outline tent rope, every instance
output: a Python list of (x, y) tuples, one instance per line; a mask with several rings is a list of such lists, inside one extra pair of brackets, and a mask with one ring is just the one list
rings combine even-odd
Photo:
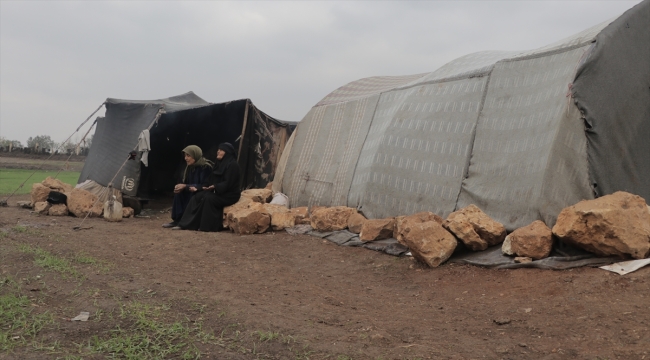
[(104, 101), (92, 114), (88, 116), (86, 120), (82, 122), (76, 130), (63, 142), (53, 151), (51, 155), (40, 164), (21, 184), (6, 198), (0, 202), (1, 205), (6, 205), (8, 201), (17, 191), (21, 189), (24, 185), (35, 173), (41, 169), (44, 164), (48, 161), (58, 152), (60, 148), (70, 140), (74, 134), (78, 132), (83, 126), (86, 123), (91, 119), (93, 115), (99, 111), (101, 107), (105, 105)]
[[(113, 183), (118, 174), (122, 171), (123, 168), (131, 158), (131, 154), (129, 153), (126, 158), (109, 183), (107, 187), (104, 187), (100, 193), (108, 192), (108, 188), (114, 188)], [(73, 230), (81, 230), (81, 227), (90, 214), (100, 198), (98, 195), (96, 199), (93, 203), (87, 212), (85, 217), (82, 220), (77, 226), (73, 227)], [(160, 108), (154, 119), (148, 127), (147, 130), (150, 130), (153, 126), (165, 112), (164, 108)], [(138, 144), (136, 144), (133, 150), (134, 151), (138, 149)]]
[[(75, 150), (78, 149), (82, 142), (84, 142), (86, 137), (87, 137), (90, 132), (97, 122), (96, 120), (95, 120), (88, 130), (77, 144), (75, 147)], [(68, 164), (69, 161), (73, 154), (73, 152), (72, 151), (66, 160), (64, 166)], [(61, 167), (55, 175), (54, 178), (55, 180), (63, 169), (63, 167)]]

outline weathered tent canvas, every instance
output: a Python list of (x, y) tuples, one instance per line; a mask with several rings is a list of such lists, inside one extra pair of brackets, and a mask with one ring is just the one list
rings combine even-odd
[[(78, 182), (93, 181), (107, 187), (112, 180), (113, 187), (130, 196), (147, 196), (156, 190), (171, 191), (175, 183), (175, 174), (182, 162), (182, 149), (188, 145), (197, 145), (203, 149), (205, 158), (216, 159), (217, 145), (222, 142), (231, 142), (238, 151), (238, 161), (242, 170), (242, 188), (263, 187), (273, 178), (277, 162), (286, 142), (296, 124), (274, 119), (258, 109), (247, 99), (215, 104), (207, 102), (190, 91), (185, 94), (160, 100), (142, 101), (107, 99), (105, 117), (97, 119), (97, 127), (91, 148)], [(142, 131), (149, 129), (151, 150), (148, 154), (147, 166), (141, 163), (143, 152), (138, 152), (135, 159), (126, 161), (129, 153), (135, 149)]]
[(475, 204), (512, 230), (539, 219), (552, 226), (561, 209), (576, 202), (621, 190), (632, 192), (650, 200), (650, 45), (650, 0), (646, 0), (617, 18), (540, 49), (522, 52), (481, 52), (461, 57), (430, 73), (398, 77), (373, 77), (352, 82), (334, 91), (313, 107), (300, 123), (282, 160), (281, 190), (289, 196), (292, 206), (345, 205), (357, 208), (370, 218), (381, 218), (428, 210), (443, 216), (470, 204)]

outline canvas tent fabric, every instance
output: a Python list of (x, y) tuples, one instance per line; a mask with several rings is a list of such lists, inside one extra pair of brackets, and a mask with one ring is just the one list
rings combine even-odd
[(452, 61), (432, 73), (398, 77), (377, 77), (358, 80), (338, 88), (313, 107), (297, 127), (291, 150), (284, 153), (281, 190), (289, 196), (292, 206), (331, 206), (344, 205), (357, 208), (369, 218), (382, 218), (428, 210), (442, 216), (473, 203), (512, 230), (539, 219), (552, 226), (562, 208), (580, 201), (620, 190), (632, 192), (650, 200), (650, 116), (650, 53), (650, 0), (645, 0), (617, 18), (595, 26), (568, 38), (535, 50), (520, 52), (489, 51), (471, 54)]
[[(238, 162), (242, 170), (242, 188), (263, 187), (272, 179), (284, 145), (295, 127), (295, 123), (280, 121), (269, 116), (255, 107), (249, 99), (245, 99), (221, 103), (210, 103), (189, 92), (185, 94), (164, 99), (147, 101), (107, 99), (105, 116), (97, 119), (97, 127), (92, 144), (78, 183), (91, 180), (106, 188), (112, 180), (114, 188), (129, 196), (147, 197), (157, 191), (171, 191), (183, 166), (182, 149), (188, 145), (197, 145), (202, 148), (204, 156), (209, 159), (216, 159), (217, 145), (222, 142), (231, 142), (238, 151)], [(148, 167), (139, 161), (144, 152), (138, 152), (135, 159), (126, 161), (129, 153), (138, 148), (139, 138), (144, 130), (149, 130)]]

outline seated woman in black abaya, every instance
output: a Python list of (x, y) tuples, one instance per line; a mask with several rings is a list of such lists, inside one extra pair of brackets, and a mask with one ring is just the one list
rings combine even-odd
[(223, 143), (218, 146), (217, 159), (213, 171), (194, 197), (193, 196), (177, 226), (172, 229), (208, 231), (219, 231), (223, 230), (223, 211), (224, 207), (234, 204), (240, 199), (240, 170), (236, 160), (234, 147), (229, 143)]
[(197, 145), (190, 145), (182, 150), (186, 164), (179, 182), (174, 188), (174, 198), (171, 213), (172, 222), (161, 225), (166, 228), (172, 228), (177, 226), (190, 200), (196, 192), (198, 187), (209, 177), (212, 171), (213, 163), (203, 157), (202, 151)]

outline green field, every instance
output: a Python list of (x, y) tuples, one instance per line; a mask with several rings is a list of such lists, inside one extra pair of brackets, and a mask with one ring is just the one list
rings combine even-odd
[[(32, 175), (22, 188), (17, 191), (16, 194), (25, 194), (30, 193), (33, 182), (34, 183), (43, 181), (48, 176), (54, 177), (57, 173), (57, 171), (45, 170), (37, 170), (35, 173), (34, 170), (18, 169), (0, 169), (0, 194), (10, 194), (31, 175)], [(62, 171), (58, 174), (57, 179), (74, 186), (79, 178), (80, 172), (72, 171)]]

